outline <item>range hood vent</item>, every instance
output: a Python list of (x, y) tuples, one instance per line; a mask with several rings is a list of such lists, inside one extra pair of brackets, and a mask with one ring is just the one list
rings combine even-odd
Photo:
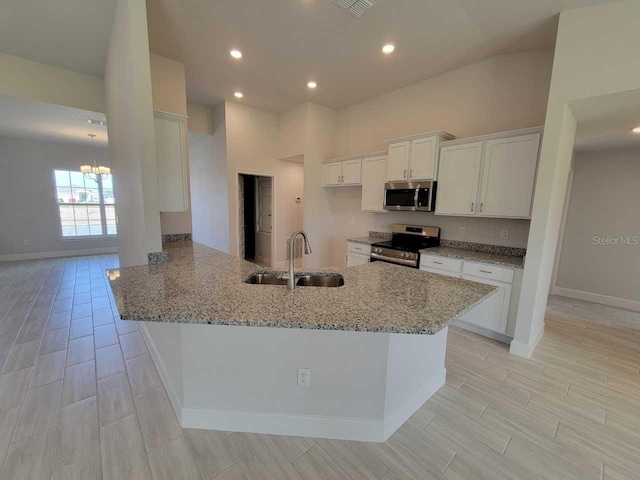
[(345, 10), (353, 16), (357, 18), (361, 16), (377, 4), (375, 0), (331, 0), (336, 4)]

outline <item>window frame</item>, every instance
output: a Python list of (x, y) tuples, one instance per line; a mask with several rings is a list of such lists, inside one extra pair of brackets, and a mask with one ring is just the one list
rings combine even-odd
[[(80, 202), (70, 203), (62, 203), (58, 202), (58, 185), (56, 179), (56, 171), (70, 173), (75, 172), (82, 173), (78, 170), (72, 170), (60, 168), (52, 168), (52, 175), (54, 200), (58, 214), (60, 239), (64, 241), (69, 241), (91, 239), (117, 238), (117, 223), (116, 226), (116, 233), (112, 234), (108, 233), (108, 229), (106, 211), (106, 206), (113, 206), (115, 213), (115, 203), (105, 203), (103, 185), (103, 176), (101, 173), (96, 180), (98, 188), (98, 193), (99, 203)], [(97, 235), (93, 234), (89, 235), (83, 235), (65, 236), (62, 221), (60, 205), (77, 206), (98, 207), (100, 212), (100, 223), (102, 234)], [(71, 185), (69, 188), (73, 188)]]

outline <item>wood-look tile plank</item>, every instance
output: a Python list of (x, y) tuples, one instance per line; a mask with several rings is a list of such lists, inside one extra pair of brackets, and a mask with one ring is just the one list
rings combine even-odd
[(32, 389), (28, 391), (22, 408), (21, 414), (12, 439), (13, 443), (18, 442), (24, 439), (50, 429), (57, 425), (62, 387), (62, 380), (58, 382)]
[(129, 334), (120, 336), (120, 342), (125, 360), (128, 360), (143, 355), (148, 354), (147, 348), (143, 338), (140, 332), (135, 332)]
[(96, 349), (103, 348), (109, 346), (118, 344), (119, 342), (118, 336), (114, 324), (107, 324), (109, 325), (98, 326), (94, 328), (94, 335), (95, 347)]
[(17, 371), (25, 368), (32, 367), (35, 363), (40, 344), (39, 340), (14, 345), (10, 353), (5, 362), (2, 370), (2, 374)]
[(59, 477), (63, 471), (78, 470), (78, 467), (70, 468), (69, 466), (76, 465), (81, 466), (85, 460), (97, 456), (100, 452), (100, 443), (97, 404), (97, 398), (94, 396), (66, 406), (61, 409), (60, 416), (60, 433), (57, 442), (55, 465), (54, 469)]
[(72, 339), (88, 336), (93, 334), (93, 321), (91, 317), (86, 317), (84, 318), (76, 319), (72, 319), (70, 326), (70, 334), (69, 338)]
[(203, 478), (208, 479), (225, 470), (240, 460), (241, 455), (239, 450), (224, 432), (216, 431), (193, 429), (184, 429), (185, 435), (192, 449), (195, 462)]
[(141, 394), (135, 396), (134, 401), (143, 437), (148, 453), (152, 452), (164, 446), (182, 435), (182, 430), (163, 386), (149, 390)]
[(55, 313), (51, 314), (47, 323), (47, 330), (51, 330), (63, 328), (70, 326), (71, 318), (71, 312), (69, 311), (67, 312), (63, 312)]
[(60, 328), (62, 329), (48, 330), (44, 334), (38, 355), (43, 355), (62, 350), (66, 350), (67, 346), (69, 332), (69, 328)]
[(354, 480), (318, 445), (316, 445), (292, 463), (294, 467), (303, 479), (310, 480)]
[(128, 416), (135, 413), (135, 409), (133, 397), (130, 389), (128, 377), (125, 373), (122, 373), (98, 380), (98, 404), (100, 423), (103, 426)]
[(63, 389), (61, 405), (67, 405), (95, 396), (97, 392), (95, 365), (95, 361), (91, 361), (66, 368)]
[(10, 446), (0, 474), (0, 479), (5, 480), (27, 480), (38, 479), (47, 480), (51, 477), (57, 434), (57, 428), (56, 427), (25, 439)]
[(110, 308), (103, 308), (105, 309), (94, 310), (92, 315), (93, 319), (94, 327), (113, 324), (114, 321), (112, 312)]
[(125, 366), (120, 347), (117, 344), (95, 350), (97, 378), (99, 379), (120, 373), (125, 371)]
[(332, 440), (318, 439), (317, 443), (331, 458), (352, 480), (377, 480), (383, 477), (389, 469), (373, 454), (373, 451), (369, 449), (361, 442)]
[(150, 355), (143, 355), (145, 356), (136, 357), (125, 362), (127, 371), (131, 385), (132, 391), (134, 395), (139, 394), (162, 385), (160, 378), (154, 363)]
[(152, 478), (148, 459), (137, 420), (134, 414), (105, 426), (100, 429), (103, 480), (135, 479), (144, 480)]
[(94, 359), (94, 349), (93, 336), (87, 336), (70, 340), (69, 340), (67, 352), (67, 367), (90, 361)]
[(202, 479), (194, 460), (189, 446), (183, 435), (148, 455), (150, 465), (154, 480), (174, 480), (178, 479), (185, 480), (198, 480)]
[(17, 424), (21, 409), (22, 407), (18, 406), (7, 410), (0, 412), (0, 465), (2, 465), (13, 435), (15, 428)]
[(30, 388), (35, 388), (44, 385), (56, 382), (64, 378), (66, 357), (66, 353), (64, 350), (60, 350), (37, 357), (33, 375), (31, 379)]
[(24, 399), (30, 380), (32, 374), (33, 368), (29, 368), (1, 375), (0, 376), (0, 412), (21, 405)]

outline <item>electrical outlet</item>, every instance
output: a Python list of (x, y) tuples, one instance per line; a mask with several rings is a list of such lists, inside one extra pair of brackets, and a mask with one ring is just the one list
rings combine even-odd
[(30, 241), (28, 240), (24, 240), (24, 246), (28, 246), (30, 245)]
[(459, 229), (459, 233), (462, 237), (463, 236), (466, 234), (466, 228), (464, 227), (460, 227)]
[(501, 239), (505, 240), (509, 239), (509, 237), (510, 231), (505, 229), (501, 231), (501, 236), (500, 234)]
[(310, 369), (303, 368), (299, 368), (297, 372), (297, 385), (300, 386), (309, 387), (310, 385)]
[(350, 224), (353, 225), (355, 225), (356, 221), (355, 218), (351, 218), (350, 220)]

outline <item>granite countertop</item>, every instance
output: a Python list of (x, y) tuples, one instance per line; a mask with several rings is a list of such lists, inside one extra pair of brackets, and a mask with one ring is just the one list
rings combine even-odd
[(347, 242), (348, 242), (371, 245), (374, 243), (378, 243), (384, 240), (380, 239), (382, 238), (372, 237), (357, 237), (355, 238), (347, 238)]
[(524, 268), (524, 256), (503, 255), (492, 253), (448, 247), (436, 247), (427, 249), (420, 250), (420, 254), (441, 256), (495, 265), (502, 266), (520, 268)]
[(196, 243), (186, 241), (167, 244), (168, 263), (161, 265), (127, 267), (110, 271), (111, 284), (121, 318), (127, 320), (203, 324), (274, 327), (418, 334), (434, 334), (495, 292), (496, 287), (381, 262), (342, 269), (325, 269), (317, 271), (342, 273), (346, 285), (334, 288), (300, 287), (291, 292), (284, 286), (250, 285), (243, 282), (250, 275), (264, 268)]

